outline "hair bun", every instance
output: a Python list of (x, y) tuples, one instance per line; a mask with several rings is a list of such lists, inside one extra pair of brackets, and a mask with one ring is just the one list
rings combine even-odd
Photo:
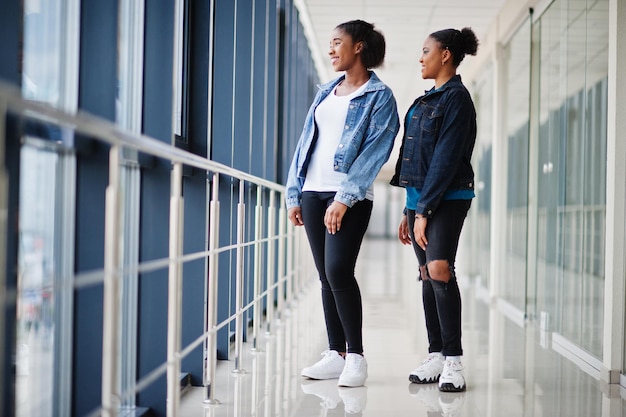
[(470, 55), (476, 55), (478, 48), (479, 43), (477, 38), (475, 34), (472, 29), (468, 27), (464, 27), (460, 32), (461, 38), (460, 36), (460, 41), (463, 52)]

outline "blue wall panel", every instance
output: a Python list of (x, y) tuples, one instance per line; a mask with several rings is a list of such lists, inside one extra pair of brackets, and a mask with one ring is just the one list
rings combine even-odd
[(0, 80), (17, 85), (21, 85), (20, 62), (20, 41), (22, 37), (21, 33), (23, 18), (21, 5), (22, 1), (18, 0), (2, 0), (0, 3), (0, 41), (0, 58)]
[[(117, 82), (117, 2), (102, 2), (95, 0), (84, 0), (81, 5), (80, 34), (79, 89), (78, 106), (82, 110), (111, 121), (115, 120), (115, 97)], [(77, 138), (77, 166), (75, 268), (77, 273), (103, 268), (104, 238), (104, 205), (105, 189), (108, 182), (108, 152), (105, 146), (94, 147), (86, 138)], [(99, 407), (101, 402), (102, 314), (102, 285), (75, 290), (74, 306), (73, 381), (72, 414), (82, 416)], [(84, 143), (91, 144), (83, 148)]]
[[(144, 377), (167, 360), (167, 312), (168, 298), (167, 293), (168, 271), (167, 268), (140, 275), (139, 288), (138, 352), (137, 369), (138, 378)], [(170, 172), (161, 169), (143, 170), (142, 177), (141, 204), (140, 247), (140, 262), (158, 259), (167, 258), (169, 251), (168, 241), (169, 233), (169, 218)], [(166, 377), (162, 376), (138, 395), (138, 405), (151, 408), (156, 415), (165, 415), (166, 383)]]
[[(233, 93), (234, 73), (233, 69), (235, 45), (234, 39), (235, 33), (235, 3), (229, 0), (216, 0), (214, 15), (215, 20), (214, 39), (214, 73), (212, 105), (212, 134), (210, 139), (212, 160), (229, 165), (233, 164), (232, 140), (233, 134)], [(235, 216), (237, 202), (231, 199), (231, 186), (229, 178), (221, 178), (219, 187), (220, 209), (220, 245), (228, 245), (232, 243), (236, 232)], [(234, 301), (234, 287), (231, 293), (231, 282), (225, 277), (234, 277), (234, 257), (228, 252), (219, 254), (219, 267), (218, 276), (223, 277), (219, 280), (218, 289), (218, 322), (227, 318), (230, 314), (230, 306)], [(218, 332), (217, 346), (218, 350), (218, 358), (227, 360), (229, 347), (229, 332), (227, 326)]]
[[(20, 157), (20, 131), (17, 119), (10, 116), (6, 118), (6, 144), (3, 164), (5, 165), (9, 179), (8, 192), (6, 241), (7, 245), (6, 258), (6, 270), (0, 272), (5, 274), (5, 283), (7, 292), (17, 291), (18, 239), (19, 189)], [(2, 359), (3, 371), (2, 380), (4, 384), (0, 386), (1, 406), (0, 410), (3, 416), (11, 416), (15, 414), (15, 374), (16, 322), (16, 306), (14, 302), (6, 304), (5, 312), (5, 327), (2, 335), (4, 347)]]
[[(172, 85), (173, 73), (174, 3), (169, 0), (152, 0), (145, 3), (145, 30), (143, 108), (143, 133), (169, 144), (173, 143), (172, 136)], [(139, 289), (138, 377), (142, 378), (167, 360), (167, 336), (168, 270), (164, 269), (141, 275)], [(169, 253), (169, 203), (171, 162), (156, 158), (155, 165), (142, 169), (140, 248), (140, 262), (167, 257)], [(138, 395), (138, 405), (150, 408), (155, 415), (163, 417), (166, 413), (166, 379), (164, 375)]]

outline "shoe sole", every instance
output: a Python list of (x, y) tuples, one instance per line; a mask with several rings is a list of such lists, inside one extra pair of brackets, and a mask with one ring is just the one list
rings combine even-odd
[(440, 385), (439, 386), (439, 390), (443, 392), (461, 392), (466, 391), (466, 384), (461, 387), (456, 387), (454, 384), (450, 383), (445, 383)]
[(302, 373), (301, 376), (312, 380), (321, 380), (338, 379), (340, 375), (309, 375)]
[(365, 382), (364, 380), (362, 383), (358, 382), (354, 383), (344, 382), (338, 382), (338, 387), (342, 387), (353, 388), (360, 387), (364, 386)]
[(420, 378), (416, 375), (410, 374), (409, 377), (409, 381), (414, 383), (421, 384), (427, 384), (434, 383), (438, 382), (439, 378), (439, 376), (428, 379), (422, 379)]

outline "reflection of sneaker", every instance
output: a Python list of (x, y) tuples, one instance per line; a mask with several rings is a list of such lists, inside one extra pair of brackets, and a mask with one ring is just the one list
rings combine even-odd
[(445, 417), (460, 417), (462, 414), (462, 408), (464, 404), (465, 398), (465, 392), (454, 393), (450, 392), (440, 392), (439, 399), (439, 403), (441, 408), (442, 416)]
[(335, 381), (331, 380), (309, 381), (306, 380), (301, 383), (301, 390), (306, 394), (311, 394), (317, 396), (322, 400), (320, 404), (324, 409), (334, 409), (341, 401), (340, 395)]
[(463, 373), (463, 366), (460, 362), (448, 361), (445, 361), (443, 370), (439, 382), (439, 390), (446, 392), (460, 392), (466, 390), (466, 385)]
[(327, 379), (334, 379), (339, 377), (344, 369), (345, 359), (334, 350), (327, 350), (322, 353), (322, 359), (313, 365), (302, 370), (302, 376), (314, 379), (322, 380)]
[(368, 375), (367, 368), (367, 361), (362, 355), (354, 353), (349, 353), (346, 355), (345, 366), (339, 378), (338, 385), (346, 387), (358, 387), (363, 386)]
[(410, 373), (409, 378), (411, 382), (424, 384), (437, 382), (442, 372), (445, 358), (440, 352), (431, 352), (428, 356), (417, 368)]
[(348, 414), (356, 414), (360, 413), (365, 409), (367, 401), (367, 387), (363, 386), (352, 388), (339, 388), (339, 395), (344, 402), (345, 412)]
[(440, 412), (442, 411), (439, 398), (440, 393), (438, 389), (433, 385), (413, 384), (409, 384), (409, 391), (412, 396), (416, 398), (426, 406), (426, 412)]

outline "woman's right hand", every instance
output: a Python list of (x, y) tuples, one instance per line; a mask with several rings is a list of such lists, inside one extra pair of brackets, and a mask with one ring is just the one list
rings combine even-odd
[(409, 228), (408, 224), (407, 215), (403, 215), (398, 229), (398, 237), (401, 243), (405, 245), (409, 245), (411, 244), (411, 240), (409, 232)]
[(292, 223), (295, 226), (302, 226), (304, 225), (302, 217), (302, 213), (300, 205), (299, 206), (293, 207), (288, 210), (288, 218)]

